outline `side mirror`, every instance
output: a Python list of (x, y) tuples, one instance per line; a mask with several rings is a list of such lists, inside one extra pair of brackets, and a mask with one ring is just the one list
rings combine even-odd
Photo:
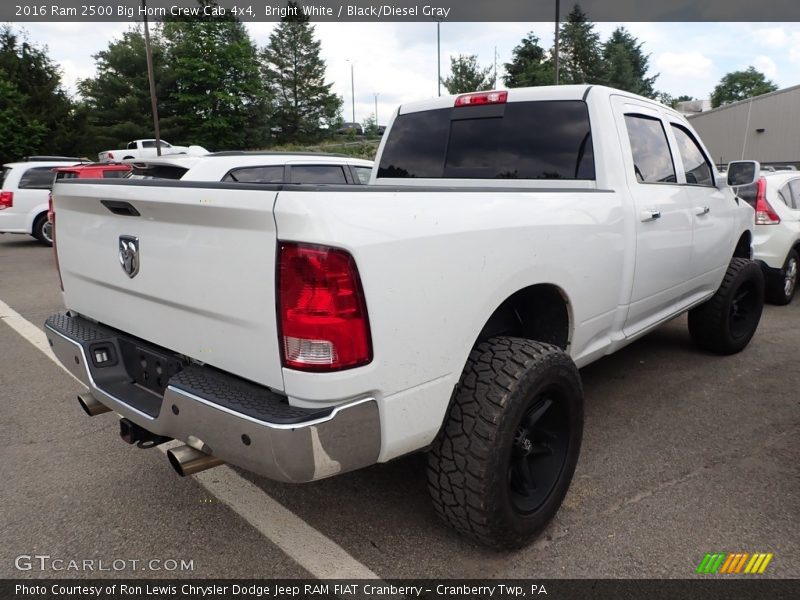
[(727, 177), (727, 185), (731, 187), (740, 187), (754, 184), (757, 180), (760, 174), (760, 165), (758, 161), (751, 161), (743, 160), (730, 162), (728, 166)]

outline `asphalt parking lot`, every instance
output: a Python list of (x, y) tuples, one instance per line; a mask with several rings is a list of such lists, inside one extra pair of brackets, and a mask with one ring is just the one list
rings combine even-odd
[[(18, 314), (40, 328), (47, 316), (62, 309), (52, 252), (27, 236), (1, 235), (0, 240), (0, 444), (0, 577), (108, 577), (276, 578), (377, 575), (382, 578), (546, 578), (690, 578), (707, 552), (767, 552), (775, 554), (764, 577), (800, 578), (800, 298), (788, 307), (767, 306), (757, 335), (743, 354), (722, 358), (705, 354), (691, 346), (684, 318), (677, 319), (629, 347), (582, 370), (586, 397), (585, 437), (575, 479), (559, 515), (538, 542), (519, 552), (499, 553), (473, 545), (439, 522), (429, 505), (422, 454), (300, 487), (276, 483), (224, 466), (196, 477), (181, 479), (173, 472), (161, 450), (139, 450), (122, 442), (112, 413), (88, 419), (74, 399), (81, 386), (20, 333)], [(55, 559), (103, 562), (109, 571), (59, 570), (18, 560), (19, 556), (48, 555)], [(173, 569), (170, 561), (191, 562), (191, 569)]]

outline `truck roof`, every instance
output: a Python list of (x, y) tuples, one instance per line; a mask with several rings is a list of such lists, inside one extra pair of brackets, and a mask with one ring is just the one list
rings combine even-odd
[[(607, 96), (614, 95), (620, 95), (662, 106), (657, 101), (627, 92), (605, 86), (589, 84), (576, 85), (543, 86), (494, 90), (508, 93), (505, 102), (547, 101), (554, 100), (586, 100), (590, 92)], [(453, 94), (404, 104), (399, 107), (398, 114), (402, 114), (454, 107), (457, 98), (469, 94)], [(476, 92), (474, 94), (487, 94), (492, 91)]]

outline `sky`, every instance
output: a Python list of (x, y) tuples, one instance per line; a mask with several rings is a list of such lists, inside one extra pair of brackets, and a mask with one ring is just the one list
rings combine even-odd
[[(701, 99), (708, 98), (713, 88), (726, 73), (753, 65), (782, 88), (800, 84), (800, 23), (628, 23), (623, 25), (644, 44), (642, 49), (650, 55), (650, 75), (659, 74), (654, 87), (675, 96), (686, 94)], [(383, 23), (319, 23), (315, 25), (327, 66), (328, 81), (333, 83), (333, 90), (344, 99), (343, 115), (346, 122), (352, 119), (351, 66), (355, 93), (355, 120), (361, 122), (376, 111), (376, 93), (378, 121), (384, 125), (399, 104), (437, 96), (437, 40), (435, 23)], [(105, 48), (132, 25), (122, 23), (61, 23), (11, 24), (13, 28), (26, 30), (32, 43), (48, 47), (50, 57), (61, 66), (65, 89), (75, 94), (77, 79), (92, 77), (95, 71), (92, 55)], [(449, 72), (449, 57), (461, 54), (477, 54), (479, 65), (492, 66), (496, 51), (499, 87), (502, 87), (503, 63), (510, 61), (513, 49), (531, 31), (540, 38), (542, 47), (549, 48), (553, 40), (553, 23), (444, 23), (440, 25), (442, 77)], [(251, 36), (258, 46), (265, 46), (274, 23), (247, 23)], [(596, 23), (596, 29), (604, 41), (619, 23)]]

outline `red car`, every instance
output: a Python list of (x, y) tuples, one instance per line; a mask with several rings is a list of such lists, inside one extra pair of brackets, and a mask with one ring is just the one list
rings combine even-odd
[[(81, 164), (64, 167), (59, 167), (52, 169), (56, 174), (54, 183), (63, 179), (86, 178), (92, 179), (115, 178), (124, 178), (131, 170), (131, 166), (126, 164), (110, 163), (83, 163)], [(49, 199), (48, 221), (50, 224), (50, 236), (52, 236), (53, 210), (52, 209), (52, 193)]]

